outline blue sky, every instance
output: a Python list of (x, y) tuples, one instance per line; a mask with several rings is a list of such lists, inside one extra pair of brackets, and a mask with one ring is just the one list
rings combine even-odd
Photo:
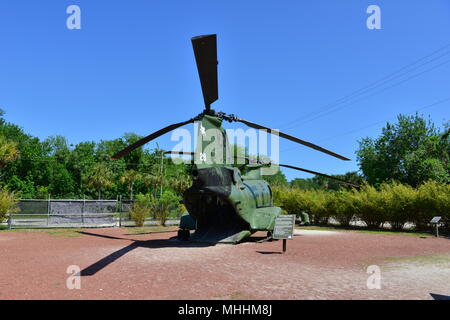
[[(212, 107), (267, 126), (274, 127), (352, 158), (351, 162), (345, 162), (288, 141), (280, 141), (280, 162), (300, 166), (325, 173), (336, 174), (358, 169), (354, 152), (358, 146), (357, 140), (367, 136), (376, 137), (387, 120), (393, 121), (398, 113), (408, 113), (440, 101), (444, 102), (420, 110), (440, 126), (450, 115), (450, 67), (450, 47), (440, 49), (450, 44), (450, 0), (412, 1), (403, 0), (389, 1), (323, 1), (236, 1), (155, 1), (75, 1), (54, 0), (42, 1), (5, 0), (0, 3), (0, 108), (6, 110), (7, 120), (20, 125), (29, 133), (43, 139), (52, 135), (63, 135), (72, 143), (116, 138), (129, 131), (145, 135), (173, 122), (183, 121), (201, 112), (204, 105), (190, 39), (194, 35), (218, 33), (219, 83), (219, 100)], [(68, 30), (66, 26), (66, 8), (73, 3), (81, 7), (81, 30)], [(373, 3), (381, 8), (381, 30), (370, 30), (366, 27), (367, 7)], [(391, 74), (400, 69), (399, 78), (390, 77), (338, 104), (338, 100)], [(171, 149), (174, 144), (167, 135), (157, 140), (161, 147)], [(287, 169), (283, 171), (289, 179), (309, 175)], [(156, 141), (147, 145), (154, 149)], [(404, 68), (422, 58), (418, 63)]]

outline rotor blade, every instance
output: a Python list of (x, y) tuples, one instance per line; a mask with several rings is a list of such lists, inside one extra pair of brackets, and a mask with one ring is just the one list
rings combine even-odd
[(210, 104), (218, 99), (218, 91), (217, 68), (218, 63), (217, 58), (217, 47), (216, 34), (205, 35), (194, 37), (191, 39), (196, 61), (199, 75), (204, 98), (205, 106), (209, 109)]
[[(348, 182), (342, 179), (328, 175), (314, 171), (294, 166), (282, 164), (260, 162), (256, 161), (255, 163), (262, 164), (271, 164), (269, 165), (284, 167), (309, 173), (321, 176), (347, 184), (358, 188), (361, 186), (350, 182)], [(194, 152), (188, 152), (170, 151), (166, 151), (165, 154), (173, 154), (190, 155), (194, 156)], [(249, 157), (234, 156), (235, 159), (243, 159), (249, 161), (250, 164), (253, 159)]]
[(346, 181), (342, 179), (328, 175), (310, 170), (302, 168), (289, 165), (270, 163), (275, 166), (279, 166), (297, 170), (321, 176), (338, 181), (355, 187), (359, 188), (360, 186), (356, 184), (349, 182)]
[(166, 154), (172, 154), (185, 155), (189, 155), (194, 156), (194, 152), (189, 152), (173, 151), (167, 151), (163, 153)]
[[(195, 154), (194, 152), (190, 152), (172, 151), (167, 151), (163, 153), (165, 154), (180, 155), (187, 155), (194, 156)], [(251, 159), (247, 157), (243, 157), (237, 156), (235, 154), (234, 158), (237, 159), (243, 159), (249, 162), (249, 164), (252, 159)]]
[[(306, 169), (289, 165), (272, 163), (270, 161), (269, 163), (263, 162), (257, 160), (254, 163), (278, 166), (289, 168), (309, 173), (325, 177), (331, 179), (336, 180), (349, 185), (359, 188), (360, 186), (356, 184), (348, 182), (339, 178), (338, 178), (321, 173)], [(254, 159), (247, 157), (234, 156), (234, 158), (243, 159), (247, 160), (250, 164)]]
[(194, 119), (189, 119), (191, 120), (170, 125), (151, 134), (141, 139), (127, 147), (121, 151), (112, 156), (112, 159), (115, 160), (120, 158), (139, 147), (160, 136), (177, 128), (190, 123), (194, 123)]
[[(300, 139), (284, 133), (278, 131), (279, 136), (289, 140), (293, 141), (311, 148), (322, 152), (343, 160), (351, 160), (348, 158), (343, 156), (326, 149), (314, 144)], [(250, 127), (257, 129), (262, 129), (270, 131), (270, 132), (275, 131), (267, 127), (245, 120), (237, 118), (234, 120), (245, 124)]]

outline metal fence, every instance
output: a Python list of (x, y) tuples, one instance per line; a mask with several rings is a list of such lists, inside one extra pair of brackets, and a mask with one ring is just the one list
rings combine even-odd
[[(41, 199), (21, 199), (18, 204), (20, 211), (10, 215), (7, 223), (10, 229), (25, 228), (56, 228), (79, 227), (110, 227), (133, 226), (136, 224), (132, 220), (129, 212), (133, 203), (132, 201), (107, 200), (49, 199), (45, 200)], [(181, 213), (172, 213), (166, 223), (170, 225), (178, 224)], [(153, 217), (149, 217), (144, 225), (157, 225), (158, 221)]]

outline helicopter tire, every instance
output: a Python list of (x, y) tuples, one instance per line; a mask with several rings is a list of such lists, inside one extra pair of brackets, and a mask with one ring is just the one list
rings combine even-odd
[(179, 229), (178, 232), (177, 236), (178, 240), (182, 241), (186, 241), (189, 240), (190, 233), (189, 230), (183, 229)]
[(183, 240), (183, 229), (179, 229), (177, 235), (177, 239), (181, 241)]

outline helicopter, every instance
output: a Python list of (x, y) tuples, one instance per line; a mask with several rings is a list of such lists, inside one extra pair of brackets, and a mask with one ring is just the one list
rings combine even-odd
[[(312, 143), (256, 123), (242, 119), (233, 114), (217, 112), (210, 107), (218, 98), (218, 85), (217, 34), (209, 34), (191, 38), (205, 105), (202, 112), (189, 120), (169, 125), (139, 140), (112, 156), (112, 159), (119, 159), (134, 150), (166, 133), (188, 124), (198, 123), (197, 143), (195, 152), (170, 151), (165, 153), (193, 156), (191, 173), (193, 180), (192, 186), (183, 192), (182, 201), (188, 211), (180, 219), (178, 239), (214, 243), (238, 243), (257, 231), (267, 231), (269, 237), (274, 228), (275, 217), (283, 212), (281, 208), (273, 205), (273, 196), (271, 187), (262, 177), (262, 169), (273, 166), (284, 167), (330, 178), (357, 187), (354, 184), (322, 173), (294, 166), (282, 164), (275, 164), (270, 161), (253, 161), (248, 157), (240, 157), (243, 162), (241, 166), (234, 166), (235, 161), (231, 155), (229, 142), (226, 131), (222, 126), (223, 122), (240, 122), (253, 129), (263, 130), (345, 161), (350, 159)], [(204, 139), (208, 132), (215, 138)], [(215, 145), (211, 148), (211, 139)]]

